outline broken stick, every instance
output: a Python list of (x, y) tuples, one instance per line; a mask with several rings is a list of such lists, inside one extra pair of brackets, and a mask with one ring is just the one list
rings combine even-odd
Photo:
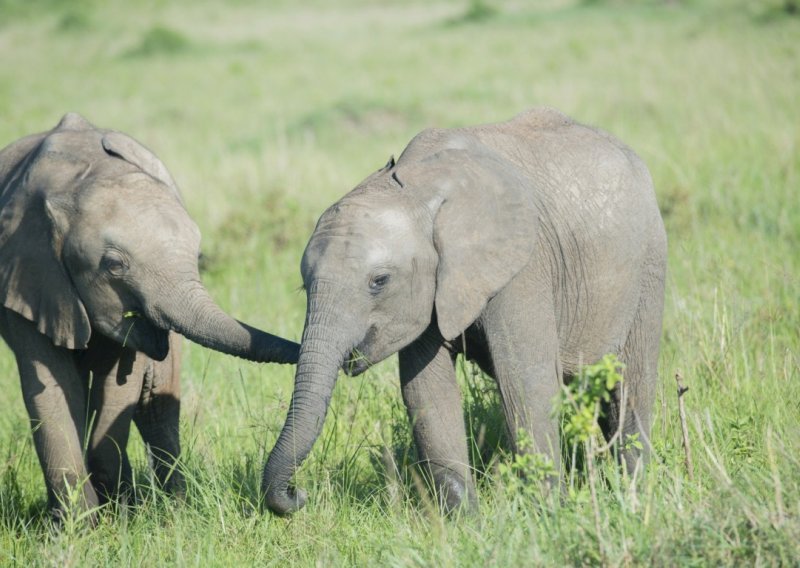
[(685, 456), (685, 464), (689, 480), (693, 482), (693, 464), (691, 454), (691, 450), (685, 408), (683, 396), (689, 389), (683, 385), (682, 380), (683, 378), (679, 369), (674, 376), (678, 387), (677, 391), (679, 412), (683, 439), (683, 445)]

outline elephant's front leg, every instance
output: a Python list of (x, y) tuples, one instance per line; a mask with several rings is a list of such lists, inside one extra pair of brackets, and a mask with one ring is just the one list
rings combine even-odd
[[(538, 452), (551, 459), (556, 474), (560, 475), (560, 452), (558, 422), (553, 412), (554, 401), (562, 385), (559, 358), (557, 329), (551, 293), (531, 293), (531, 279), (521, 274), (488, 303), (482, 318), (509, 433), (516, 453)], [(523, 430), (532, 441), (534, 447), (525, 447), (519, 436)], [(534, 290), (550, 290), (549, 285), (533, 285)], [(550, 483), (557, 481), (551, 477)]]
[(73, 507), (83, 510), (90, 510), (98, 505), (98, 497), (89, 479), (83, 455), (86, 419), (85, 388), (76, 368), (72, 351), (53, 346), (49, 338), (39, 333), (34, 324), (11, 312), (0, 310), (0, 331), (15, 354), (19, 370), (23, 397), (30, 418), (35, 447), (43, 471), (48, 493), (48, 505), (54, 516), (59, 518)]
[(141, 392), (145, 364), (147, 360), (145, 356), (95, 333), (82, 360), (82, 367), (91, 371), (90, 411), (92, 428), (88, 451), (88, 461), (94, 485), (103, 500), (128, 499), (132, 490), (132, 471), (126, 450), (133, 416)]
[(399, 357), (402, 393), (412, 425), (415, 441), (421, 460), (431, 475), (440, 504), (445, 511), (451, 511), (463, 505), (471, 509), (476, 508), (477, 503), (475, 487), (470, 470), (460, 389), (457, 383), (452, 354), (446, 349), (434, 323), (419, 339), (400, 352)]
[(170, 345), (168, 357), (163, 361), (150, 361), (145, 377), (141, 395), (134, 417), (134, 421), (148, 449), (149, 455), (156, 481), (164, 490), (175, 495), (183, 495), (185, 491), (185, 481), (178, 465), (178, 459), (181, 451), (179, 433), (180, 399), (181, 338), (178, 334), (170, 333)]

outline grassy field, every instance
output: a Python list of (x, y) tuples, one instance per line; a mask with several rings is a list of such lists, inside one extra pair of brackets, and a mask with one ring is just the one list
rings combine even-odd
[[(156, 151), (173, 173), (202, 232), (207, 265), (203, 280), (221, 305), (240, 318), (296, 340), (302, 331), (305, 297), (299, 289), (299, 259), (315, 221), (324, 208), (399, 151), (416, 132), (428, 126), (454, 126), (506, 119), (532, 105), (549, 105), (616, 134), (640, 153), (652, 171), (671, 245), (656, 417), (652, 438), (658, 458), (638, 484), (628, 484), (607, 462), (601, 461), (597, 519), (584, 476), (560, 503), (541, 497), (498, 474), (495, 466), (513, 459), (494, 443), (501, 424), (492, 383), (464, 368), (465, 415), (472, 429), (487, 423), (486, 441), (477, 449), (481, 511), (473, 518), (441, 519), (414, 480), (409, 432), (393, 358), (359, 378), (341, 378), (322, 438), (296, 480), (311, 493), (308, 507), (287, 520), (257, 511), (261, 467), (281, 428), (291, 393), (294, 368), (251, 364), (186, 344), (182, 430), (189, 488), (183, 504), (150, 492), (138, 509), (105, 514), (95, 531), (71, 522), (55, 533), (44, 520), (45, 494), (10, 351), (0, 344), (0, 565), (297, 565), (486, 566), (590, 564), (719, 565), (797, 565), (800, 553), (800, 18), (782, 12), (780, 1), (490, 1), (379, 2), (375, 0), (136, 2), (0, 0), (0, 146), (55, 124), (65, 111), (79, 111), (96, 124), (128, 132)], [(685, 397), (694, 461), (693, 480), (684, 469), (674, 376), (679, 369), (690, 389)], [(149, 486), (144, 451), (136, 435), (130, 445), (139, 483)]]

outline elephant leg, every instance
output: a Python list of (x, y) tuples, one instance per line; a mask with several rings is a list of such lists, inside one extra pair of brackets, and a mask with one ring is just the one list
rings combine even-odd
[[(528, 279), (517, 277), (487, 305), (482, 320), (507, 425), (515, 453), (540, 453), (550, 459), (556, 472), (560, 475), (560, 453), (558, 421), (553, 414), (554, 400), (561, 388), (561, 376), (557, 328), (551, 294), (531, 294)], [(519, 437), (522, 430), (532, 439), (533, 447), (524, 447)], [(546, 284), (534, 288), (549, 290)], [(521, 303), (519, 298), (527, 298), (526, 303)], [(548, 479), (551, 484), (556, 479)]]
[[(624, 381), (614, 389), (610, 403), (603, 405), (604, 417), (600, 419), (600, 425), (607, 440), (620, 431), (617, 456), (631, 475), (639, 462), (646, 463), (649, 457), (651, 447), (649, 437), (658, 376), (658, 359), (662, 324), (663, 302), (663, 280), (654, 277), (649, 285), (642, 288), (647, 292), (642, 295), (633, 323), (620, 354), (620, 360), (625, 364)], [(622, 413), (622, 400), (626, 401), (624, 413)], [(624, 415), (624, 423), (620, 429), (620, 420)]]
[(90, 342), (89, 348), (82, 359), (82, 364), (92, 372), (90, 399), (90, 408), (92, 419), (92, 430), (89, 445), (88, 462), (92, 477), (92, 481), (102, 500), (118, 500), (127, 501), (132, 490), (132, 472), (127, 453), (127, 447), (134, 411), (141, 392), (146, 357), (96, 333)]
[(460, 389), (457, 383), (452, 354), (445, 347), (434, 323), (418, 340), (399, 352), (399, 358), (402, 394), (412, 425), (416, 445), (422, 462), (432, 478), (440, 505), (447, 513), (463, 505), (471, 510), (477, 507), (476, 491), (470, 470)]
[(181, 453), (179, 434), (180, 402), (181, 340), (179, 334), (171, 333), (169, 354), (165, 360), (160, 362), (151, 360), (146, 372), (140, 399), (134, 415), (134, 421), (144, 441), (147, 445), (151, 463), (157, 483), (167, 492), (182, 496), (186, 490), (184, 478), (178, 466), (178, 459)]
[(81, 510), (90, 510), (98, 505), (98, 497), (90, 481), (83, 455), (87, 416), (85, 385), (76, 367), (72, 351), (54, 346), (49, 338), (37, 331), (34, 324), (12, 312), (6, 311), (0, 317), (0, 331), (15, 355), (19, 371), (24, 402), (30, 418), (35, 448), (43, 471), (48, 495), (48, 506), (56, 518), (60, 518), (74, 506)]

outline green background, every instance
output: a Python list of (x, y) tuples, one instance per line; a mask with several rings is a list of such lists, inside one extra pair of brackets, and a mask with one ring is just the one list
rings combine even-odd
[[(340, 378), (323, 435), (297, 479), (311, 493), (308, 507), (288, 520), (257, 512), (261, 467), (280, 429), (291, 394), (293, 368), (252, 364), (185, 344), (182, 431), (189, 488), (186, 502), (176, 504), (154, 492), (135, 511), (108, 511), (95, 531), (70, 522), (58, 533), (44, 521), (44, 487), (31, 440), (12, 355), (3, 344), (0, 353), (0, 564), (79, 566), (90, 565), (383, 564), (387, 565), (682, 564), (794, 564), (800, 556), (800, 153), (800, 18), (789, 12), (792, 2), (595, 0), (382, 2), (365, 0), (176, 2), (0, 0), (0, 147), (28, 133), (50, 129), (66, 111), (78, 111), (98, 126), (125, 131), (152, 148), (173, 173), (203, 234), (204, 282), (221, 305), (236, 317), (292, 339), (300, 339), (305, 306), (298, 269), (301, 253), (319, 213), (402, 148), (419, 129), (502, 121), (531, 106), (548, 105), (616, 134), (639, 153), (651, 169), (669, 237), (669, 269), (656, 417), (652, 438), (658, 457), (642, 482), (631, 488), (607, 463), (600, 463), (599, 520), (596, 524), (586, 483), (579, 480), (561, 503), (530, 495), (498, 475), (495, 465), (512, 459), (497, 442), (502, 423), (492, 383), (462, 364), (466, 419), (473, 431), (482, 511), (473, 518), (443, 519), (434, 511), (411, 466), (414, 457), (393, 358), (358, 378)], [(695, 463), (694, 480), (685, 473), (673, 376), (680, 370), (690, 388), (685, 398)], [(149, 486), (142, 442), (135, 436), (130, 445), (139, 484)]]

